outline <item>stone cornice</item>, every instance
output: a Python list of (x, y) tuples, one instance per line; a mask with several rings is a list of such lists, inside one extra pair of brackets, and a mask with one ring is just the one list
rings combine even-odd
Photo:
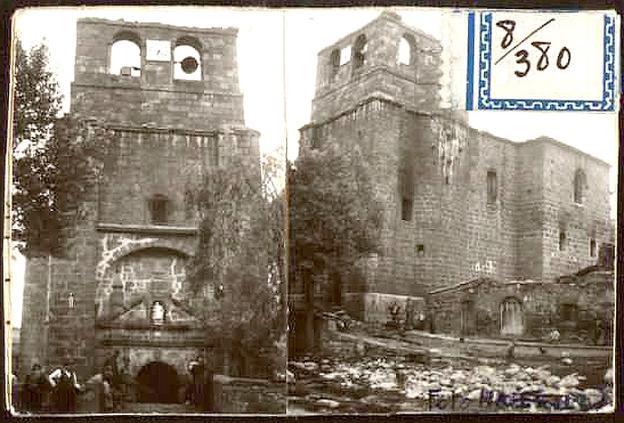
[(96, 228), (98, 232), (129, 233), (160, 235), (162, 235), (196, 236), (198, 229), (194, 226), (176, 226), (154, 225), (119, 224), (115, 223), (97, 223)]

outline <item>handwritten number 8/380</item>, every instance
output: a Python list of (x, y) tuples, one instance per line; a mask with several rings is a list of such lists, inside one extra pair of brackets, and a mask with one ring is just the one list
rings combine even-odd
[[(549, 62), (548, 51), (552, 42), (539, 41), (535, 41), (530, 44), (540, 52), (540, 56), (535, 67), (538, 71), (542, 71), (549, 67)], [(495, 24), (506, 32), (501, 41), (501, 46), (504, 50), (509, 47), (513, 41), (513, 32), (517, 23), (512, 20), (501, 20)], [(529, 59), (529, 52), (525, 49), (515, 52), (516, 64), (524, 65), (524, 69), (513, 72), (519, 77), (523, 77), (527, 75), (531, 68), (531, 62)], [(556, 66), (560, 69), (564, 70), (568, 67), (571, 61), (571, 51), (565, 46), (560, 49), (557, 57)], [(522, 44), (523, 40), (518, 44)]]

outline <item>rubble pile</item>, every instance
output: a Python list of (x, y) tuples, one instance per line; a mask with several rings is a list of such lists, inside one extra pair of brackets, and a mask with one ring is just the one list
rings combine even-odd
[(329, 395), (322, 395), (299, 392), (313, 402), (316, 410), (326, 408), (344, 411), (344, 406), (354, 401), (384, 404), (392, 411), (426, 411), (430, 410), (441, 411), (451, 406), (457, 411), (483, 411), (484, 406), (503, 411), (609, 411), (613, 403), (612, 385), (608, 380), (612, 372), (605, 374), (605, 383), (597, 387), (583, 387), (584, 376), (573, 371), (562, 377), (552, 373), (547, 364), (536, 367), (524, 366), (514, 363), (507, 363), (494, 366), (484, 365), (472, 366), (467, 363), (452, 363), (455, 365), (428, 366), (408, 362), (402, 357), (364, 357), (352, 362), (341, 360), (331, 361), (326, 358), (317, 361), (309, 359), (299, 362), (290, 362), (290, 366), (299, 382), (314, 380), (315, 387), (322, 386)]

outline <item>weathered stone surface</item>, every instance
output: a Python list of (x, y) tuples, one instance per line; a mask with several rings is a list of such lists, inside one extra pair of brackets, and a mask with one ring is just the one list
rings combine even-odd
[[(22, 353), (23, 369), (27, 369), (36, 361), (48, 366), (57, 366), (67, 356), (73, 359), (80, 378), (91, 377), (114, 351), (118, 351), (134, 377), (149, 362), (161, 360), (182, 376), (187, 373), (186, 364), (193, 357), (204, 353), (217, 372), (222, 365), (203, 322), (193, 312), (186, 276), (185, 264), (195, 251), (198, 216), (189, 197), (211, 167), (228, 165), (233, 157), (238, 156), (259, 171), (258, 132), (244, 127), (242, 95), (238, 83), (235, 29), (203, 29), (96, 19), (79, 19), (77, 27), (75, 78), (72, 84), (70, 115), (92, 129), (103, 128), (111, 140), (96, 180), (86, 187), (80, 216), (72, 230), (69, 245), (64, 258), (28, 258), (23, 312)], [(164, 40), (191, 45), (200, 52), (201, 81), (178, 80), (172, 77), (173, 63), (147, 59), (146, 40)], [(140, 49), (141, 76), (110, 75), (108, 62), (112, 43), (121, 39), (136, 42)], [(155, 219), (153, 198), (166, 199), (160, 218)], [(162, 322), (152, 320), (152, 313), (156, 301), (163, 309)], [(197, 298), (211, 298), (211, 292), (197, 294)], [(95, 136), (97, 131), (89, 130), (87, 136)]]
[[(376, 197), (383, 206), (380, 253), (361, 263), (362, 278), (344, 281), (342, 306), (356, 318), (384, 323), (390, 319), (371, 306), (372, 298), (395, 295), (423, 298), (430, 292), (459, 283), (486, 277), (499, 281), (532, 279), (545, 282), (596, 264), (599, 246), (613, 242), (613, 227), (610, 221), (608, 181), (609, 168), (606, 163), (557, 141), (544, 137), (524, 142), (515, 142), (470, 128), (458, 113), (439, 109), (439, 43), (416, 31), (405, 27), (396, 15), (384, 14), (371, 23), (319, 53), (316, 94), (310, 123), (301, 129), (300, 155), (312, 149), (338, 143), (348, 148), (360, 147), (371, 173)], [(358, 36), (366, 35), (367, 45), (362, 66), (354, 70), (354, 53), (349, 62), (333, 69), (331, 52), (351, 46), (353, 52)], [(416, 62), (406, 66), (397, 63), (397, 50), (402, 34), (414, 36), (419, 49)], [(579, 171), (584, 175), (580, 198), (575, 198), (575, 177)], [(495, 194), (488, 196), (488, 173), (495, 176), (489, 190)], [(302, 293), (302, 287), (292, 286), (291, 293)]]

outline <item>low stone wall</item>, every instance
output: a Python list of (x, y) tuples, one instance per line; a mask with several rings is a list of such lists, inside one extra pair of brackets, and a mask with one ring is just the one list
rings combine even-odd
[(283, 382), (274, 382), (262, 379), (234, 378), (222, 375), (214, 375), (214, 407), (215, 413), (227, 413), (282, 414), (286, 413), (286, 384)]

